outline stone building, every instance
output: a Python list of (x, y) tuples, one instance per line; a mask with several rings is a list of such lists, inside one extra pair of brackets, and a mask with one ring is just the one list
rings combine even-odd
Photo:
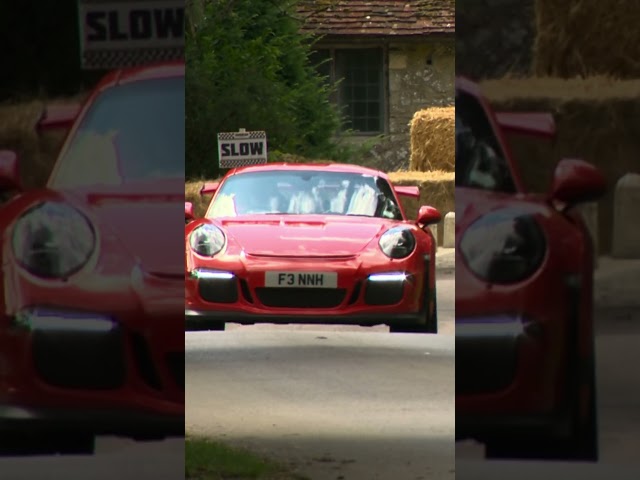
[(319, 71), (334, 82), (339, 81), (333, 100), (341, 110), (345, 118), (345, 129), (350, 133), (349, 141), (362, 144), (370, 141), (375, 144), (369, 154), (370, 165), (387, 170), (395, 170), (408, 167), (410, 151), (409, 123), (417, 110), (432, 106), (448, 106), (454, 104), (455, 52), (455, 1), (449, 0), (301, 0), (298, 7), (298, 14), (302, 21), (302, 32), (317, 35), (314, 62), (321, 63)]

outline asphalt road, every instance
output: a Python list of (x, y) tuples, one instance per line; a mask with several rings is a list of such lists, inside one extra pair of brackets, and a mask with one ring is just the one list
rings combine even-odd
[(285, 325), (229, 326), (225, 332), (190, 332), (186, 335), (187, 431), (191, 434), (202, 434), (244, 446), (291, 464), (296, 470), (315, 480), (450, 479), (455, 477), (454, 442), (454, 289), (453, 271), (438, 276), (440, 335), (390, 334), (387, 327), (297, 326)]
[(184, 478), (184, 439), (170, 439), (158, 442), (137, 442), (111, 437), (98, 438), (96, 454), (92, 456), (62, 456), (10, 457), (0, 458), (0, 480), (111, 480), (118, 479), (127, 480), (131, 479), (146, 480), (176, 480)]
[(456, 445), (456, 456), (458, 460), (457, 479), (479, 479), (513, 478), (517, 469), (519, 480), (538, 479), (550, 474), (558, 478), (606, 479), (615, 478), (640, 479), (640, 378), (638, 367), (640, 360), (640, 310), (636, 307), (618, 308), (600, 308), (595, 312), (596, 326), (600, 457), (599, 464), (568, 465), (539, 462), (488, 462), (483, 460), (483, 446), (468, 443)]

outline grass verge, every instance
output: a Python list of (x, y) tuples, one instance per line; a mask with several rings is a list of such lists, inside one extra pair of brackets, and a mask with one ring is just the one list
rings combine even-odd
[(242, 449), (233, 448), (209, 439), (188, 437), (185, 446), (185, 480), (307, 480), (306, 478), (290, 471), (287, 467), (266, 459)]

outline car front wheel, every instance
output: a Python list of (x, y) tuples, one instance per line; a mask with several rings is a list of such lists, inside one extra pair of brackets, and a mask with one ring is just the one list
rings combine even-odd
[(46, 455), (92, 455), (95, 451), (95, 436), (91, 433), (84, 433), (58, 431), (50, 432), (10, 433), (3, 434), (0, 443), (0, 456), (23, 456)]
[(434, 334), (438, 334), (438, 318), (437, 297), (435, 289), (433, 292), (433, 310), (432, 314), (428, 313), (426, 315), (426, 321), (424, 325), (408, 326), (399, 326), (389, 325), (390, 333), (413, 333)]

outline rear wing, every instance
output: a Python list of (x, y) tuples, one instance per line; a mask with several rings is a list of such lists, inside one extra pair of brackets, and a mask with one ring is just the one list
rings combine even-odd
[(205, 195), (214, 194), (217, 190), (219, 186), (220, 182), (216, 181), (217, 182), (208, 182), (203, 185), (200, 191), (200, 195)]
[(53, 105), (45, 106), (39, 118), (36, 123), (36, 130), (40, 133), (51, 130), (58, 129), (68, 129), (70, 128), (80, 112), (81, 108), (81, 103), (76, 103)]
[(496, 117), (497, 121), (501, 128), (509, 132), (548, 138), (554, 139), (557, 131), (553, 114), (549, 113), (529, 112), (497, 112)]
[(418, 186), (394, 186), (395, 192), (400, 196), (406, 196), (414, 198), (420, 198), (420, 190)]

